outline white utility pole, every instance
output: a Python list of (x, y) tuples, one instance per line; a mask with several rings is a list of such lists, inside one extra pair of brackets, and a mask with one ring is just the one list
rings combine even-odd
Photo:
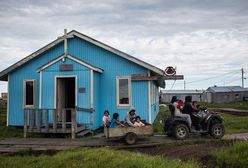
[(242, 88), (244, 88), (244, 71), (242, 67), (241, 71), (242, 81)]

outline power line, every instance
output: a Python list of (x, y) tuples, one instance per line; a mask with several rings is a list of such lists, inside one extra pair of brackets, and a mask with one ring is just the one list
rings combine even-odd
[(240, 79), (238, 77), (237, 79), (230, 81), (227, 83), (225, 84), (230, 84), (237, 81), (237, 83)]
[(220, 76), (224, 77), (222, 76), (226, 76), (230, 74), (236, 73), (238, 71), (234, 71), (232, 72), (228, 72), (230, 73), (223, 74), (216, 76), (212, 77), (199, 80), (192, 81), (188, 82), (186, 82), (187, 84), (200, 82), (212, 79), (219, 78)]
[(175, 79), (170, 89), (169, 90), (168, 89), (166, 93), (172, 90), (175, 84), (176, 80)]

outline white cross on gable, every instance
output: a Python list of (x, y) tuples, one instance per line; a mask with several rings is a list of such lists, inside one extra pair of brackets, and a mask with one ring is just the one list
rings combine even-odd
[(67, 33), (67, 29), (64, 29), (64, 35), (60, 37), (57, 38), (65, 40), (64, 41), (64, 53), (66, 57), (68, 53), (67, 39), (69, 38), (73, 38), (75, 36), (71, 35), (68, 35)]

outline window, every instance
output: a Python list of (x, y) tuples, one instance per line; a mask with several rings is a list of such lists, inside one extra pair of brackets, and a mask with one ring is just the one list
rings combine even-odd
[(128, 77), (118, 77), (117, 80), (117, 106), (122, 106), (127, 107), (131, 106), (131, 79)]
[(24, 81), (24, 107), (35, 107), (35, 81), (33, 80), (28, 80)]

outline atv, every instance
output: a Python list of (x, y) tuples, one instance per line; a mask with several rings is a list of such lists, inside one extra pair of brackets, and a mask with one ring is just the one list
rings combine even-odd
[(189, 136), (190, 133), (195, 133), (199, 134), (206, 135), (210, 134), (213, 138), (218, 139), (222, 138), (224, 135), (224, 128), (221, 116), (218, 113), (214, 112), (209, 112), (207, 108), (201, 108), (201, 110), (197, 113), (200, 123), (201, 130), (196, 130), (194, 126), (190, 127), (185, 118), (179, 117), (174, 115), (175, 111), (175, 109), (174, 105), (170, 104), (169, 107), (170, 113), (171, 111), (171, 116), (167, 115), (165, 116), (163, 121), (164, 125), (164, 129), (165, 133), (169, 136), (174, 136), (175, 138), (180, 140), (185, 139)]

